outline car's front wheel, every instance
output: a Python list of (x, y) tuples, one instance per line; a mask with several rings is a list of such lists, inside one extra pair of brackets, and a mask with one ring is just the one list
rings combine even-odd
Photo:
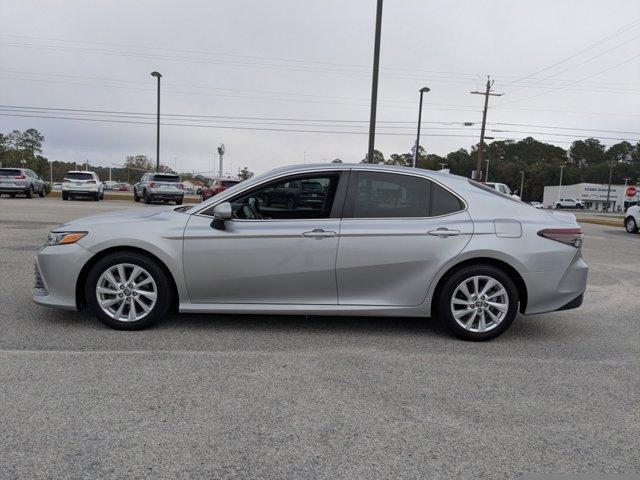
[(145, 328), (160, 320), (167, 312), (171, 304), (172, 298), (169, 279), (160, 266), (147, 256), (134, 252), (117, 252), (100, 259), (90, 271), (87, 278), (85, 296), (87, 305), (102, 322), (112, 328), (123, 330), (137, 330)]
[(501, 335), (511, 324), (518, 312), (518, 296), (517, 289), (512, 279), (502, 270), (491, 265), (472, 265), (461, 269), (455, 272), (447, 278), (441, 290), (437, 305), (437, 314), (439, 318), (454, 335), (466, 340), (479, 341), (489, 340)]
[(627, 232), (630, 233), (637, 233), (639, 229), (634, 217), (628, 217), (625, 221), (625, 227)]

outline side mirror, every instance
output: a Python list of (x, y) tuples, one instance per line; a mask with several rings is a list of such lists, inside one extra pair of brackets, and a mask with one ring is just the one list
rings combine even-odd
[(230, 202), (223, 202), (223, 203), (216, 205), (213, 210), (214, 218), (211, 223), (211, 227), (220, 230), (226, 230), (225, 221), (232, 218), (232, 208)]

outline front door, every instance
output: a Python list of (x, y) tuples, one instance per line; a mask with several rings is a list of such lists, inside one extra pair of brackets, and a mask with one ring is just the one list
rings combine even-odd
[[(346, 181), (346, 174), (336, 171), (310, 174), (277, 180), (230, 198), (234, 218), (225, 222), (225, 230), (212, 228), (212, 208), (202, 214), (192, 215), (185, 229), (183, 256), (184, 272), (190, 297), (193, 303), (213, 303), (318, 304), (337, 305), (337, 289), (335, 273), (335, 264), (340, 231), (340, 217), (337, 202), (342, 203), (342, 195), (337, 194), (340, 183)], [(284, 202), (271, 202), (273, 190), (282, 190), (284, 184), (294, 180), (312, 180), (322, 185), (321, 196), (318, 202), (291, 205)]]
[(447, 262), (461, 252), (469, 241), (473, 232), (473, 224), (463, 202), (456, 196), (438, 184), (420, 176), (384, 172), (354, 171), (351, 176), (342, 225), (336, 268), (340, 305), (415, 306), (423, 302), (432, 279)]

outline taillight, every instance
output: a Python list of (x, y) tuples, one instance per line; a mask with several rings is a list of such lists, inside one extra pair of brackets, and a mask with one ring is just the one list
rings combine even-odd
[(155, 188), (156, 186), (155, 182), (151, 182), (149, 185), (150, 188)]
[(26, 179), (26, 176), (24, 175), (17, 175), (19, 176), (15, 176), (12, 178), (21, 180)]
[(538, 232), (539, 236), (560, 242), (577, 248), (581, 246), (583, 241), (583, 233), (581, 228), (560, 228), (556, 229), (544, 229)]
[(63, 183), (67, 183), (70, 182), (70, 179), (66, 178), (63, 178)]
[(94, 180), (90, 180), (86, 182), (89, 184), (96, 184), (96, 181)]

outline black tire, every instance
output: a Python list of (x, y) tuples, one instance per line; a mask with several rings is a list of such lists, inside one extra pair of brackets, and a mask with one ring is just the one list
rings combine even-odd
[(630, 216), (625, 219), (625, 228), (628, 233), (637, 233), (639, 230), (638, 226), (635, 220), (635, 218)]
[(33, 198), (34, 193), (34, 189), (32, 185), (31, 185), (27, 191), (25, 191), (25, 194), (26, 198), (30, 199)]
[(177, 200), (175, 202), (176, 205), (181, 205), (183, 203), (183, 199), (182, 197)]
[[(494, 266), (486, 264), (479, 264), (461, 268), (447, 276), (440, 291), (436, 306), (436, 315), (453, 334), (459, 338), (471, 341), (484, 341), (493, 339), (505, 332), (515, 319), (518, 311), (518, 293), (514, 281), (502, 270)], [(505, 317), (498, 325), (487, 331), (481, 332), (474, 332), (466, 329), (456, 321), (451, 310), (451, 303), (455, 290), (465, 279), (469, 279), (475, 276), (484, 276), (489, 277), (501, 283), (507, 293), (508, 301), (508, 307)]]
[[(162, 268), (153, 260), (145, 255), (135, 252), (120, 251), (110, 254), (99, 260), (90, 270), (87, 279), (85, 290), (85, 298), (87, 306), (101, 322), (112, 328), (120, 330), (140, 330), (148, 327), (162, 319), (169, 310), (173, 300), (170, 286), (170, 280)], [(99, 304), (95, 293), (98, 281), (103, 272), (112, 266), (123, 263), (127, 263), (139, 266), (146, 270), (154, 280), (157, 288), (157, 300), (151, 311), (138, 321), (128, 321), (116, 320), (103, 311)]]
[(133, 192), (134, 202), (140, 202), (140, 198), (136, 193), (135, 187)]
[(104, 189), (100, 194), (99, 198), (101, 199), (99, 200), (103, 200), (104, 198)]
[(149, 195), (148, 195), (146, 190), (144, 190), (143, 193), (143, 200), (145, 204), (149, 204), (151, 203), (151, 199)]
[(9, 194), (10, 196), (10, 198), (15, 198), (16, 196), (16, 194), (14, 193)]
[(97, 202), (98, 201), (100, 200), (100, 194), (98, 193), (96, 193), (94, 197), (93, 195), (93, 200)]
[(41, 189), (38, 193), (38, 195), (40, 198), (44, 198), (46, 194), (44, 184)]
[(62, 200), (67, 201), (69, 198), (68, 193), (62, 192), (62, 195), (61, 193)]
[(555, 206), (556, 209), (562, 209), (562, 205), (559, 203), (558, 202)]

